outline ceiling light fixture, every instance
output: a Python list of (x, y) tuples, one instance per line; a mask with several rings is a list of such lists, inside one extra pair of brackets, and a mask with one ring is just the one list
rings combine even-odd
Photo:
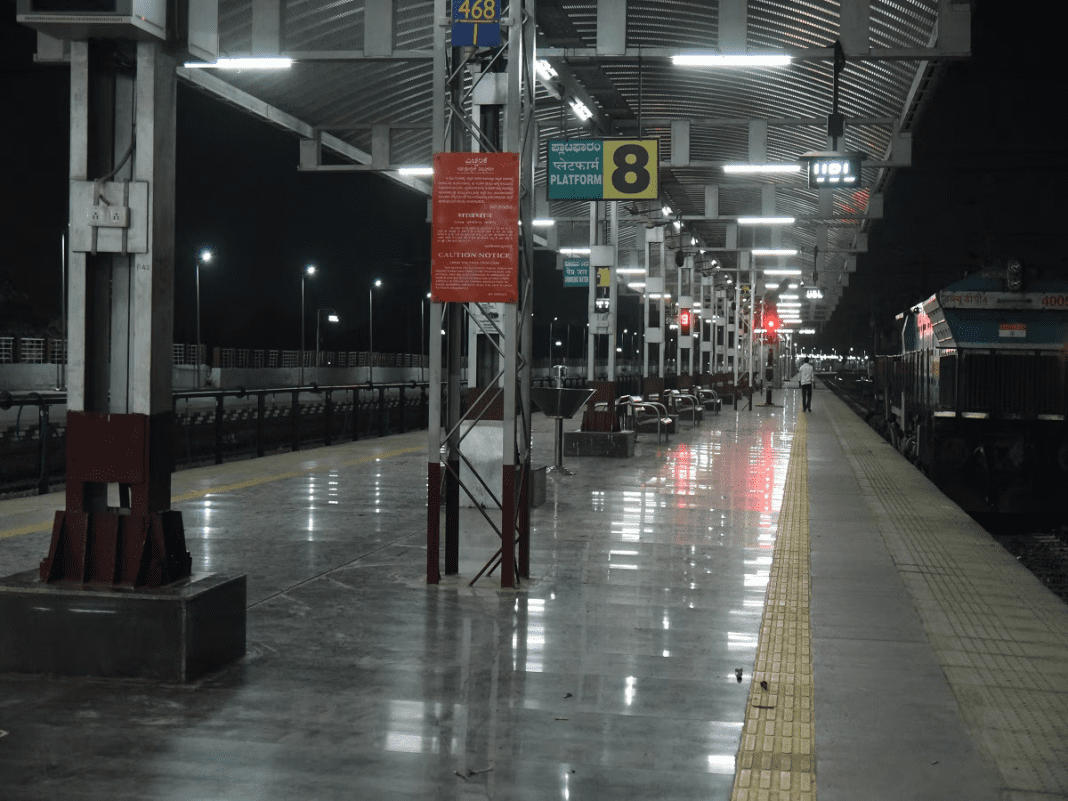
[(737, 221), (739, 225), (789, 225), (795, 222), (795, 217), (739, 217)]
[(733, 174), (776, 173), (789, 173), (798, 172), (802, 169), (799, 164), (778, 163), (776, 164), (732, 164), (723, 166), (723, 172)]
[(581, 101), (576, 98), (569, 103), (571, 110), (580, 121), (585, 121), (593, 117), (593, 112)]
[(419, 166), (412, 167), (404, 167), (399, 169), (398, 171), (400, 175), (411, 176), (432, 176), (434, 172), (433, 167)]
[(546, 59), (538, 59), (535, 63), (536, 70), (538, 74), (542, 79), (547, 81), (557, 77), (558, 73)]
[(188, 68), (214, 68), (230, 70), (251, 69), (287, 69), (291, 67), (293, 62), (290, 57), (246, 57), (242, 58), (219, 58), (214, 63), (202, 62), (188, 62), (183, 65)]
[(677, 66), (716, 66), (739, 67), (768, 66), (788, 66), (791, 62), (791, 56), (778, 54), (730, 54), (726, 55), (700, 54), (680, 54), (672, 57), (673, 64)]
[(755, 248), (751, 251), (754, 256), (792, 256), (797, 255), (798, 251), (796, 249), (776, 248)]

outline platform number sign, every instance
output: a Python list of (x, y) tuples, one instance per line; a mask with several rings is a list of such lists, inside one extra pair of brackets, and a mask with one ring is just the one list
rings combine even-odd
[(658, 140), (615, 141), (607, 139), (604, 143), (604, 172), (603, 199), (656, 199), (658, 195)]
[(659, 161), (659, 141), (655, 139), (634, 140), (612, 139), (573, 139), (549, 141), (547, 168), (549, 199), (591, 200), (628, 200), (657, 199), (659, 195), (658, 173)]
[(501, 47), (500, 20), (500, 4), (503, 0), (452, 0), (452, 30), (451, 45), (455, 47), (464, 46)]

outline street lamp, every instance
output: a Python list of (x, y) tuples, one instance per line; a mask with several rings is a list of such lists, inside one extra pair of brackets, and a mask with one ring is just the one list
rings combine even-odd
[(211, 262), (213, 255), (210, 249), (204, 249), (199, 253), (196, 265), (196, 354), (195, 358), (196, 366), (196, 388), (200, 390), (201, 344), (200, 313), (200, 281), (199, 276), (201, 264), (207, 264)]
[(304, 386), (303, 375), (305, 344), (305, 280), (307, 276), (313, 276), (316, 272), (316, 265), (310, 264), (303, 269), (301, 276), (301, 347), (299, 357), (299, 386)]
[(373, 387), (373, 364), (374, 358), (373, 335), (373, 289), (382, 285), (382, 281), (376, 278), (369, 288), (369, 347), (370, 351), (369, 356), (369, 382)]
[(553, 325), (558, 319), (558, 317), (554, 317), (550, 323), (549, 330), (549, 353), (550, 365), (551, 367), (552, 352), (553, 344), (553, 340), (552, 331)]
[(317, 370), (316, 375), (318, 378), (318, 369), (320, 366), (320, 334), (321, 312), (328, 312), (327, 322), (335, 323), (339, 322), (339, 318), (335, 310), (331, 308), (317, 308), (316, 333), (316, 354), (315, 365)]

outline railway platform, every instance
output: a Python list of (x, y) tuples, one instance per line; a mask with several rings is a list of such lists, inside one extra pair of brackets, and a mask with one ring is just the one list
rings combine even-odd
[[(698, 427), (684, 422), (666, 444), (640, 434), (633, 459), (569, 458), (574, 475), (549, 474), (545, 504), (532, 511), (531, 578), (516, 589), (501, 589), (496, 576), (467, 585), (497, 545), (475, 509), (463, 508), (460, 575), (426, 586), (426, 432), (420, 431), (175, 473), (172, 505), (182, 513), (195, 573), (248, 574), (248, 655), (191, 685), (0, 674), (0, 798), (6, 799), (589, 799), (952, 799), (1022, 801), (1068, 799), (1068, 608), (828, 391), (816, 390), (813, 413), (801, 413), (799, 390), (775, 392), (776, 406), (708, 415)], [(57, 494), (0, 502), (0, 575), (35, 569), (46, 553), (52, 516), (64, 496)], [(552, 421), (535, 414), (534, 462), (552, 461)]]

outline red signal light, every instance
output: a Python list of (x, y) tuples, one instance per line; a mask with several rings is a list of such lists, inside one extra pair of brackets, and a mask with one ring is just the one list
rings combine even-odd
[(687, 309), (682, 309), (679, 313), (679, 326), (681, 334), (686, 335), (690, 334), (692, 318), (691, 310)]

